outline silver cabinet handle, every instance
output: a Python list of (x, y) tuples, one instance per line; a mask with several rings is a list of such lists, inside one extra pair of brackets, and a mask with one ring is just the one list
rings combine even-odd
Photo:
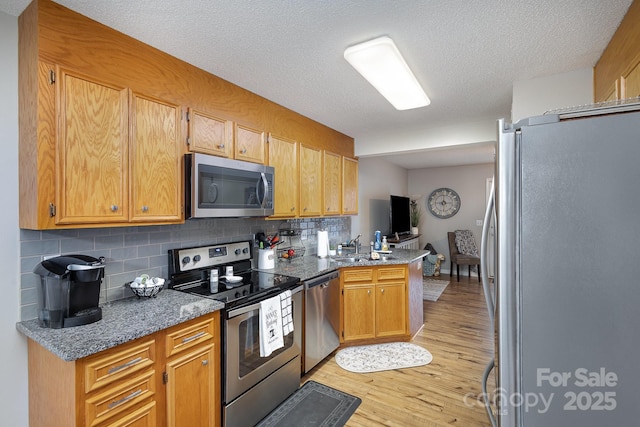
[(369, 296), (371, 294), (371, 290), (369, 290), (367, 292)]
[(183, 337), (182, 343), (186, 343), (197, 339), (205, 335), (205, 332), (203, 331), (200, 332), (190, 337), (184, 338)]
[(247, 150), (243, 148), (243, 149), (240, 150), (240, 154), (246, 154)]
[(148, 206), (144, 205), (142, 207), (142, 212), (148, 212), (149, 208)]
[(291, 207), (291, 212), (295, 211), (295, 206), (293, 207)]
[(128, 362), (118, 366), (111, 367), (108, 371), (109, 374), (114, 373), (121, 370), (132, 366), (142, 361), (142, 357), (138, 357)]
[(384, 288), (381, 288), (381, 293), (384, 293)]
[(225, 148), (225, 144), (219, 144), (218, 147), (219, 149), (223, 149)]
[(116, 205), (111, 205), (110, 209), (111, 209), (112, 212), (116, 212), (118, 210), (118, 206)]
[(108, 408), (111, 409), (120, 405), (142, 394), (142, 390), (138, 388), (138, 390), (123, 398), (119, 400), (109, 403)]
[(202, 364), (203, 366), (207, 366), (209, 362), (208, 361), (207, 359), (203, 360), (202, 359)]

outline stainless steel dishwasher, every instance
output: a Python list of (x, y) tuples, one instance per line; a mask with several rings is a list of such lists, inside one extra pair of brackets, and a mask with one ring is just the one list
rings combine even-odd
[(304, 346), (304, 374), (309, 371), (339, 346), (340, 316), (340, 295), (339, 272), (334, 271), (303, 281), (305, 292), (305, 323)]

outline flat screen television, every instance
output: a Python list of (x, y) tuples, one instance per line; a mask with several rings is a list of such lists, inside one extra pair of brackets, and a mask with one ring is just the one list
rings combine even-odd
[(392, 236), (397, 232), (399, 236), (411, 234), (410, 209), (410, 198), (404, 196), (390, 195), (389, 235)]

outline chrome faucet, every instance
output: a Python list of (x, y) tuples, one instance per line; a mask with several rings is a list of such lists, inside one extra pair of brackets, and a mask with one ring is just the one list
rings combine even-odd
[(355, 248), (355, 254), (359, 254), (359, 247), (360, 245), (359, 240), (361, 236), (361, 234), (358, 235), (358, 236), (348, 242), (348, 246), (352, 246), (352, 244)]

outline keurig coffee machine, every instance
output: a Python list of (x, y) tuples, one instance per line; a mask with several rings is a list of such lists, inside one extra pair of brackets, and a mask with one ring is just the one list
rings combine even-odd
[(33, 272), (41, 277), (41, 282), (38, 288), (38, 318), (40, 326), (48, 328), (61, 328), (84, 325), (98, 321), (102, 318), (102, 309), (98, 307), (101, 283), (104, 275), (104, 258), (98, 259), (85, 255), (66, 255), (51, 258), (43, 261), (36, 266)]

